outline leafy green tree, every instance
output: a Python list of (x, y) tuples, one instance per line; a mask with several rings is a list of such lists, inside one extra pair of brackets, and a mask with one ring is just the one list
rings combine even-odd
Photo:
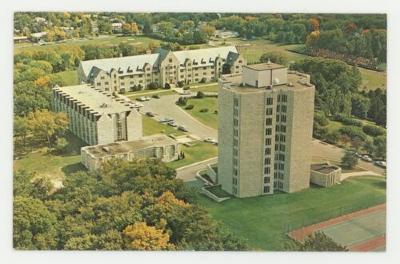
[(271, 61), (271, 62), (283, 65), (287, 65), (288, 64), (288, 60), (286, 55), (281, 52), (272, 51), (270, 52), (265, 53), (260, 57), (260, 61), (262, 62), (266, 62)]
[(341, 163), (343, 167), (349, 169), (353, 169), (357, 164), (358, 163), (358, 159), (352, 152), (346, 151), (341, 160)]
[(294, 242), (294, 247), (289, 248), (289, 249), (299, 251), (322, 251), (326, 252), (333, 251), (349, 251), (346, 247), (341, 245), (337, 243), (325, 234), (322, 232), (317, 232), (307, 237), (304, 242)]
[(41, 200), (27, 197), (17, 196), (14, 198), (13, 211), (13, 241), (15, 249), (36, 249), (47, 250), (56, 248), (56, 227), (57, 223), (56, 218), (46, 207)]

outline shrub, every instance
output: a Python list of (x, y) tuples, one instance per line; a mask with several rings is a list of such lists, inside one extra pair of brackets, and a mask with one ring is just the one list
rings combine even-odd
[(342, 158), (341, 161), (342, 166), (345, 168), (350, 169), (354, 168), (357, 164), (358, 163), (358, 159), (352, 152), (346, 151), (346, 152)]
[(314, 123), (316, 123), (321, 126), (327, 126), (329, 124), (329, 120), (328, 119), (323, 112), (316, 112), (314, 116)]
[(177, 86), (180, 88), (184, 87), (184, 82), (182, 81), (178, 81)]
[(353, 126), (347, 126), (340, 128), (339, 132), (340, 131), (343, 134), (348, 136), (353, 140), (357, 138), (363, 141), (365, 141), (367, 140), (367, 136), (361, 129), (361, 128)]
[(363, 125), (362, 122), (356, 119), (351, 118), (344, 115), (338, 114), (336, 115), (332, 118), (336, 121), (342, 122), (343, 124), (348, 125), (361, 127)]
[(200, 81), (200, 83), (206, 83), (207, 82), (207, 78), (203, 77)]
[(149, 83), (147, 87), (149, 88), (147, 89), (154, 90), (158, 88), (158, 83), (154, 82), (150, 82), (152, 83)]
[(205, 95), (202, 91), (198, 91), (195, 97), (198, 98), (204, 98), (205, 96)]
[(126, 92), (127, 91), (123, 88), (122, 87), (119, 91), (120, 94), (125, 94)]
[(55, 150), (59, 153), (64, 153), (66, 150), (68, 146), (68, 141), (63, 137), (61, 137), (56, 140)]
[(194, 107), (194, 105), (188, 105), (184, 108), (187, 110), (192, 110)]
[(218, 114), (218, 110), (214, 110), (214, 114)]
[(187, 104), (187, 98), (185, 97), (179, 97), (179, 98), (176, 102), (177, 105), (184, 106)]
[(201, 111), (200, 112), (204, 113), (209, 111), (209, 109), (207, 108), (203, 108), (199, 110)]
[(369, 135), (374, 137), (378, 136), (386, 134), (385, 133), (385, 129), (382, 128), (377, 126), (367, 124), (362, 128), (365, 133)]
[(183, 87), (183, 90), (189, 90), (190, 88), (191, 87), (187, 85)]
[(164, 88), (166, 89), (170, 89), (171, 87), (169, 83), (165, 83)]
[(138, 90), (142, 90), (143, 88), (144, 87), (140, 84), (138, 84), (137, 89)]
[(157, 94), (155, 94), (151, 96), (153, 97), (152, 98), (160, 99), (159, 98), (161, 97)]

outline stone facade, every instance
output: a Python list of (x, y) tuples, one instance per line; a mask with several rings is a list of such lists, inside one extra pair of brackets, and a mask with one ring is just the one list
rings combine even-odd
[(274, 193), (274, 191), (295, 192), (309, 187), (310, 177), (311, 147), (314, 105), (314, 86), (309, 83), (309, 75), (293, 72), (288, 72), (286, 67), (271, 63), (243, 66), (243, 73), (224, 77), (220, 80), (219, 97), (218, 103), (219, 131), (218, 183), (222, 185), (222, 189), (238, 197), (247, 197)]
[(112, 143), (117, 141), (132, 140), (142, 137), (142, 125), (141, 114), (134, 108), (128, 106), (122, 100), (115, 97), (110, 94), (91, 87), (87, 85), (76, 85), (78, 86), (58, 87), (53, 88), (52, 104), (54, 111), (61, 112), (66, 112), (70, 120), (69, 127), (70, 131), (88, 144), (92, 145)]
[(118, 92), (145, 89), (152, 83), (162, 88), (167, 84), (174, 86), (181, 82), (185, 84), (216, 80), (224, 73), (228, 72), (233, 73), (241, 73), (243, 65), (247, 65), (245, 59), (240, 55), (235, 47), (231, 46), (205, 49), (177, 51), (174, 52), (158, 48), (157, 53), (125, 57), (85, 61), (81, 62), (78, 70), (78, 74), (80, 82), (84, 82), (91, 83), (94, 87), (107, 92)]
[(102, 163), (111, 159), (117, 158), (129, 161), (134, 159), (149, 158), (154, 158), (159, 159), (164, 162), (169, 162), (178, 159), (178, 142), (161, 133), (156, 135), (148, 136), (132, 141), (119, 142), (102, 145), (90, 146), (81, 148), (81, 163), (90, 171), (94, 171), (100, 168)]
[(329, 187), (341, 182), (341, 173), (342, 171), (340, 167), (333, 165), (332, 165), (328, 162), (320, 164), (312, 164), (311, 167), (311, 175), (310, 177), (311, 183), (324, 187)]

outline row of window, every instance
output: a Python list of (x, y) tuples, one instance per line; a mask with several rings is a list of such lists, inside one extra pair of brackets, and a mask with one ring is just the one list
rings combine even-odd
[(277, 105), (277, 112), (281, 112), (286, 113), (287, 111), (287, 106), (285, 105)]
[(287, 118), (286, 120), (286, 115), (276, 115), (276, 122), (286, 122)]

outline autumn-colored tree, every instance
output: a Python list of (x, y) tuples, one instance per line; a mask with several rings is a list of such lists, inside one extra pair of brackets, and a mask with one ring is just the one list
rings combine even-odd
[(128, 243), (127, 247), (131, 249), (138, 250), (169, 250), (174, 249), (174, 245), (169, 243), (169, 235), (164, 231), (157, 228), (153, 226), (149, 226), (144, 222), (139, 222), (132, 225), (127, 226), (123, 231), (123, 233), (126, 237), (128, 239)]
[(318, 31), (313, 31), (307, 36), (306, 41), (306, 45), (311, 46), (318, 40), (320, 36), (320, 32)]
[(320, 27), (320, 22), (318, 18), (313, 17), (312, 19), (311, 17), (309, 21), (311, 26), (312, 31), (319, 31)]
[(35, 80), (35, 84), (39, 87), (48, 87), (49, 82), (50, 80), (49, 76), (43, 76), (39, 77), (39, 78)]
[(34, 137), (39, 140), (46, 140), (50, 148), (54, 140), (60, 135), (64, 134), (64, 133), (68, 127), (68, 123), (69, 123), (67, 115), (64, 113), (57, 113), (51, 112), (47, 110), (38, 110), (28, 114), (28, 124), (31, 131)]
[(139, 33), (139, 29), (136, 23), (124, 23), (122, 26), (122, 32), (125, 34), (135, 34)]
[(215, 33), (216, 29), (214, 26), (207, 24), (205, 24), (200, 27), (200, 31), (207, 35), (209, 37), (213, 35)]

